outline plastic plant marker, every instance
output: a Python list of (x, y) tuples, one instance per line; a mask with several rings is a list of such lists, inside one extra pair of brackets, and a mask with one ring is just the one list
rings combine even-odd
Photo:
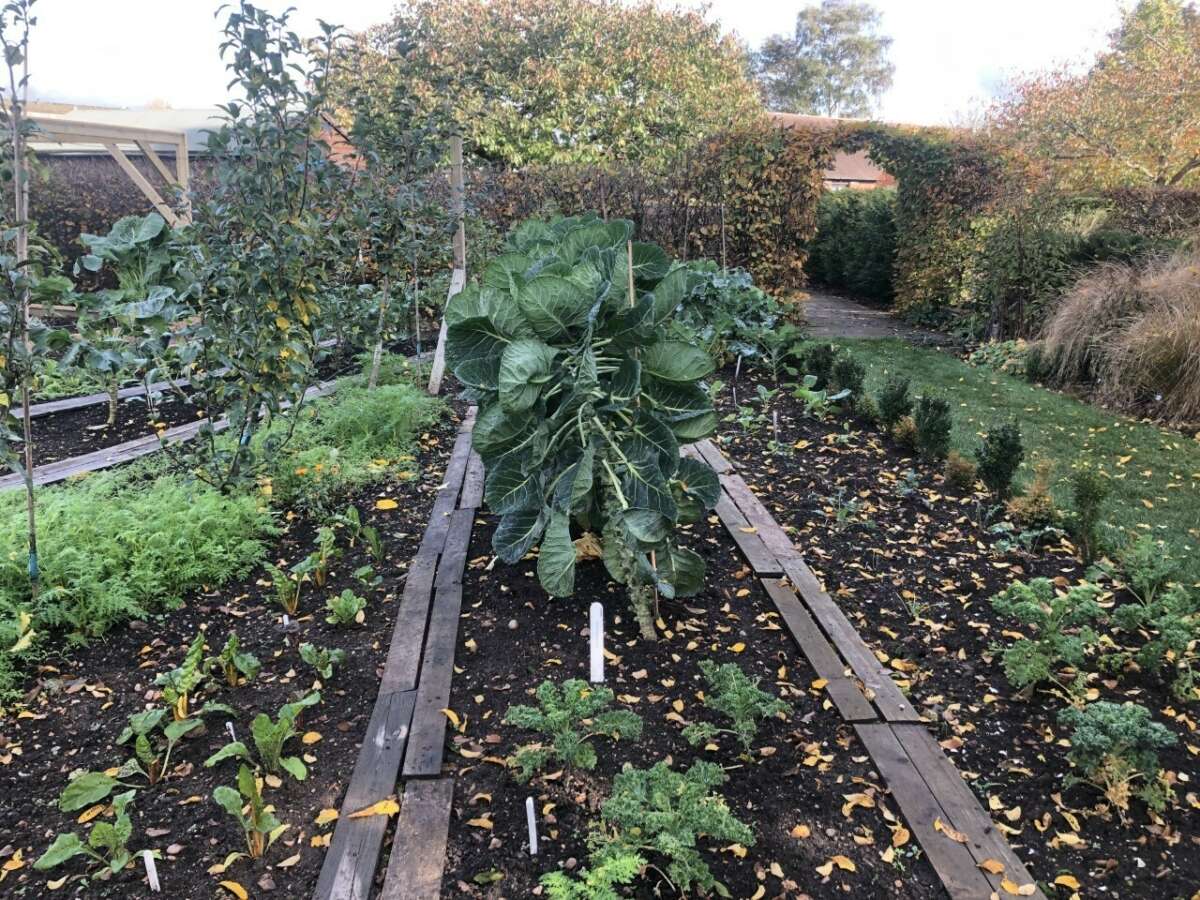
[(152, 851), (148, 850), (144, 850), (141, 855), (143, 859), (145, 869), (150, 889), (153, 892), (161, 892), (161, 887), (159, 879), (155, 860)]
[(603, 655), (604, 639), (604, 620), (603, 605), (599, 602), (593, 602), (590, 606), (590, 682), (595, 683), (604, 683), (604, 659)]
[(538, 844), (537, 827), (535, 815), (534, 797), (527, 797), (526, 802), (526, 809), (528, 825), (528, 832), (530, 855), (535, 858), (538, 853)]
[(236, 742), (237, 738), (235, 732), (233, 723), (230, 721), (226, 721), (226, 730), (230, 737), (231, 741)]

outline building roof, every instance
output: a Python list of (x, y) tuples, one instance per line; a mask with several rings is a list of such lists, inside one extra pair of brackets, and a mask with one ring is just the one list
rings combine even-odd
[[(224, 121), (222, 111), (216, 108), (200, 109), (122, 109), (68, 106), (64, 104), (42, 103), (30, 103), (30, 111), (46, 117), (61, 118), (68, 121), (95, 123), (185, 133), (190, 154), (207, 152), (209, 132), (219, 129)], [(35, 135), (29, 144), (36, 153), (48, 155), (84, 155), (107, 154), (100, 144), (63, 144), (39, 142)]]
[[(864, 184), (891, 184), (895, 182), (889, 174), (871, 162), (866, 151), (847, 152), (838, 150), (831, 166), (825, 173), (825, 180), (829, 182), (850, 182)], [(768, 112), (768, 116), (781, 127), (812, 131), (831, 131), (839, 126), (865, 123), (870, 120), (775, 112)]]

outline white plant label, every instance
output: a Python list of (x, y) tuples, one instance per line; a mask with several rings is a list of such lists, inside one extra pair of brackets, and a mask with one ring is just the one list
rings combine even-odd
[(233, 723), (231, 721), (227, 721), (226, 725), (226, 729), (230, 737), (231, 741), (237, 741)]
[(537, 856), (538, 852), (538, 845), (537, 826), (535, 814), (534, 797), (528, 797), (526, 801), (526, 808), (528, 824), (528, 833), (530, 856)]
[(602, 683), (604, 679), (604, 616), (602, 603), (594, 602), (590, 606), (589, 614), (590, 650), (590, 682), (595, 683)]
[(142, 855), (150, 889), (153, 892), (161, 892), (161, 887), (157, 871), (155, 860), (150, 850), (144, 850)]

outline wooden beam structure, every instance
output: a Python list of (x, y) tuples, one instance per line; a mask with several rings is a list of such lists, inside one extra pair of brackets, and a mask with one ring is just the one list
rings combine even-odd
[[(181, 132), (72, 120), (50, 115), (36, 114), (28, 117), (38, 129), (31, 137), (32, 141), (70, 145), (95, 144), (102, 146), (172, 228), (190, 224), (192, 219), (190, 200), (188, 196), (190, 172), (186, 134)], [(122, 146), (138, 149), (142, 153), (168, 186), (180, 194), (179, 209), (174, 208), (128, 157)], [(155, 149), (155, 145), (172, 147), (175, 154), (175, 170), (173, 174)]]

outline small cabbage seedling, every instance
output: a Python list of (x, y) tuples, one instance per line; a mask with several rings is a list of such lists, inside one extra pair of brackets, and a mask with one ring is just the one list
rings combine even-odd
[(718, 883), (697, 847), (702, 836), (718, 844), (736, 843), (746, 847), (756, 843), (752, 830), (732, 814), (722, 797), (712, 790), (725, 782), (726, 776), (720, 766), (701, 760), (682, 773), (674, 771), (663, 761), (648, 769), (634, 769), (628, 764), (614, 777), (611, 796), (602, 804), (601, 814), (604, 830), (597, 838), (613, 852), (645, 854), (649, 858), (659, 855), (667, 857), (666, 875), (680, 895), (716, 890), (723, 896), (729, 896), (727, 889)]
[(127, 845), (132, 836), (133, 828), (128, 809), (137, 791), (130, 790), (116, 796), (113, 801), (114, 822), (98, 821), (93, 824), (85, 844), (74, 832), (58, 835), (52, 844), (33, 864), (34, 870), (43, 871), (52, 869), (79, 855), (86, 855), (101, 867), (97, 874), (113, 875), (121, 871), (133, 859)]
[(525, 782), (552, 759), (563, 765), (589, 770), (595, 767), (597, 760), (595, 748), (588, 741), (594, 737), (605, 736), (615, 739), (637, 740), (641, 737), (642, 719), (630, 710), (609, 709), (614, 699), (613, 690), (601, 685), (591, 685), (580, 679), (570, 679), (562, 683), (561, 687), (548, 680), (539, 685), (536, 692), (538, 706), (515, 705), (508, 708), (504, 723), (544, 733), (549, 743), (520, 747), (510, 763), (518, 769), (516, 777), (520, 781)]
[(299, 648), (301, 659), (306, 663), (314, 668), (322, 679), (329, 680), (333, 675), (335, 666), (341, 665), (346, 657), (345, 651), (338, 649), (320, 648), (310, 643), (303, 643)]
[[(135, 757), (126, 764), (126, 768), (132, 768), (144, 776), (151, 785), (158, 783), (165, 775), (168, 770), (171, 754), (182, 737), (202, 724), (195, 718), (161, 724), (168, 711), (162, 707), (156, 707), (130, 716), (128, 725), (118, 737), (118, 744), (124, 744), (133, 739)], [(162, 741), (154, 736), (161, 725)]]
[(992, 598), (992, 607), (1000, 614), (1010, 616), (1032, 633), (1030, 637), (1017, 639), (1002, 651), (1002, 664), (1007, 678), (1022, 698), (1029, 699), (1038, 683), (1054, 679), (1055, 671), (1064, 664), (1077, 668), (1083, 665), (1090, 650), (1097, 645), (1099, 639), (1091, 624), (1101, 618), (1103, 611), (1096, 601), (1101, 591), (1093, 584), (1078, 585), (1061, 594), (1049, 579), (1037, 578), (1028, 583), (1014, 582), (1002, 593)]
[(260, 783), (250, 768), (244, 764), (239, 767), (236, 789), (222, 784), (214, 790), (213, 797), (216, 803), (238, 822), (245, 835), (249, 856), (254, 859), (260, 858), (286, 828), (265, 805), (262, 796)]
[(1150, 710), (1132, 703), (1120, 704), (1099, 700), (1081, 709), (1069, 707), (1059, 713), (1058, 719), (1060, 726), (1072, 728), (1068, 758), (1083, 777), (1070, 776), (1069, 782), (1087, 782), (1099, 788), (1124, 817), (1131, 796), (1137, 796), (1159, 813), (1165, 808), (1170, 790), (1160, 781), (1158, 751), (1177, 744), (1177, 738), (1164, 725), (1152, 721)]
[(209, 658), (206, 662), (209, 672), (217, 671), (222, 676), (229, 687), (236, 687), (243, 677), (248, 682), (253, 680), (262, 668), (259, 660), (252, 654), (241, 650), (237, 633), (231, 632), (220, 654)]
[[(259, 713), (254, 719), (251, 726), (251, 735), (262, 769), (271, 774), (278, 774), (285, 771), (299, 782), (307, 778), (307, 768), (299, 757), (283, 755), (283, 748), (287, 741), (299, 733), (296, 728), (296, 721), (302, 709), (320, 703), (320, 693), (313, 693), (294, 703), (286, 704), (280, 709), (277, 720), (264, 713)], [(240, 741), (234, 741), (227, 744), (205, 761), (205, 767), (212, 767), (229, 758), (238, 758), (250, 763), (256, 761), (246, 744)]]
[(701, 671), (708, 684), (703, 701), (706, 707), (723, 715), (731, 721), (732, 728), (719, 728), (709, 722), (696, 722), (685, 727), (683, 735), (693, 746), (710, 740), (720, 733), (732, 734), (738, 738), (747, 754), (751, 749), (760, 721), (778, 715), (791, 713), (791, 706), (760, 688), (758, 679), (750, 679), (736, 664), (728, 663), (719, 666), (709, 660), (700, 662)]
[(328, 598), (326, 605), (330, 613), (326, 618), (327, 623), (343, 626), (362, 623), (365, 619), (365, 608), (368, 602), (349, 589), (344, 589), (340, 595)]

